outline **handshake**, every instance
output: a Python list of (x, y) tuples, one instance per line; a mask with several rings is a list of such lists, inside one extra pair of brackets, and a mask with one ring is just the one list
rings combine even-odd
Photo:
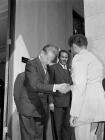
[(60, 84), (55, 84), (54, 87), (54, 91), (58, 91), (63, 94), (65, 94), (71, 90), (72, 89), (70, 84), (64, 83)]

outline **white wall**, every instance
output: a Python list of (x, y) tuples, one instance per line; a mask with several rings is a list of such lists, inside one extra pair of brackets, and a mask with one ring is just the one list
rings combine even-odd
[[(16, 21), (16, 40), (20, 34), (24, 40), (28, 51), (31, 57), (33, 57), (37, 56), (37, 55), (43, 46), (44, 45), (47, 43), (52, 43), (62, 48), (65, 48), (66, 44), (65, 39), (66, 41), (65, 36), (67, 31), (66, 26), (66, 19), (67, 17), (66, 4), (65, 0), (17, 0), (17, 12), (18, 10)], [(71, 22), (71, 13), (69, 10), (69, 15), (67, 20), (70, 20)], [(69, 8), (71, 11), (71, 4)], [(72, 27), (71, 25), (68, 26)]]
[(102, 61), (104, 66), (104, 78), (105, 76), (105, 0), (101, 0), (101, 3), (100, 0), (84, 0), (84, 5), (85, 21), (85, 31), (87, 38), (88, 36), (89, 42), (88, 48), (92, 51), (99, 57), (100, 61)]

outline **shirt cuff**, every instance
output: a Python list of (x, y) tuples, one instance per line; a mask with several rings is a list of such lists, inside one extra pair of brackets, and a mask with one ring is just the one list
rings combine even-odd
[(50, 103), (49, 106), (52, 107), (54, 106), (54, 103)]
[(56, 85), (54, 84), (53, 88), (53, 92), (56, 92), (56, 87), (55, 89)]

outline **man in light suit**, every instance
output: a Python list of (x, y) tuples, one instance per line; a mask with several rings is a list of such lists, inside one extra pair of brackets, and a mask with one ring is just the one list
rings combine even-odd
[(82, 35), (78, 34), (70, 37), (69, 42), (69, 44), (72, 50), (75, 54), (75, 55), (72, 62), (72, 77), (73, 83), (72, 92), (73, 96), (72, 100), (71, 109), (70, 113), (72, 117), (70, 118), (71, 125), (75, 127), (75, 130), (76, 140), (93, 140), (93, 138), (94, 138), (97, 126), (97, 122), (105, 121), (105, 93), (103, 89), (102, 83), (103, 75), (103, 66), (100, 60), (93, 54), (87, 50), (87, 46), (88, 42), (86, 37)]
[(57, 53), (57, 49), (55, 46), (51, 45), (47, 45), (45, 46), (44, 46), (41, 52), (38, 57), (32, 60), (29, 60), (26, 65), (25, 71), (26, 72), (19, 75), (16, 80), (14, 90), (14, 96), (17, 107), (17, 111), (19, 112), (19, 116), (21, 135), (21, 139), (24, 140), (46, 140), (46, 132), (48, 116), (48, 110), (47, 95), (51, 93), (56, 92), (56, 90), (60, 91), (60, 93), (66, 93), (69, 86), (70, 85), (64, 84), (48, 84), (49, 82), (49, 76), (47, 70), (47, 65), (51, 63), (54, 59)]

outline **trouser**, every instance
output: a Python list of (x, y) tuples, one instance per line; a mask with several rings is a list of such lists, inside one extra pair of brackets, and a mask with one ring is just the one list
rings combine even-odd
[(97, 127), (97, 123), (88, 123), (90, 124), (86, 124), (80, 125), (75, 127), (75, 134), (76, 140), (96, 140), (96, 135), (95, 135)]
[(70, 107), (55, 107), (54, 110), (54, 118), (55, 126), (56, 140), (75, 140), (75, 137), (73, 136), (74, 134), (74, 128), (71, 128), (70, 125), (69, 121), (70, 117), (69, 113), (70, 111)]
[(42, 118), (30, 117), (24, 116), (19, 114), (20, 129), (21, 133), (21, 140), (46, 140), (46, 133), (47, 123), (47, 119), (46, 122), (42, 120), (40, 119)]
[(49, 114), (48, 106), (46, 100), (42, 100), (43, 102), (43, 107), (45, 111), (43, 115), (42, 113), (42, 117), (29, 116), (25, 116), (21, 114), (19, 114), (20, 129), (21, 133), (21, 140), (46, 140), (46, 136), (47, 126), (48, 122)]
[(54, 118), (54, 114), (51, 110), (50, 112), (51, 116), (51, 124), (52, 132), (53, 140), (56, 140), (57, 136), (56, 137), (55, 125)]

